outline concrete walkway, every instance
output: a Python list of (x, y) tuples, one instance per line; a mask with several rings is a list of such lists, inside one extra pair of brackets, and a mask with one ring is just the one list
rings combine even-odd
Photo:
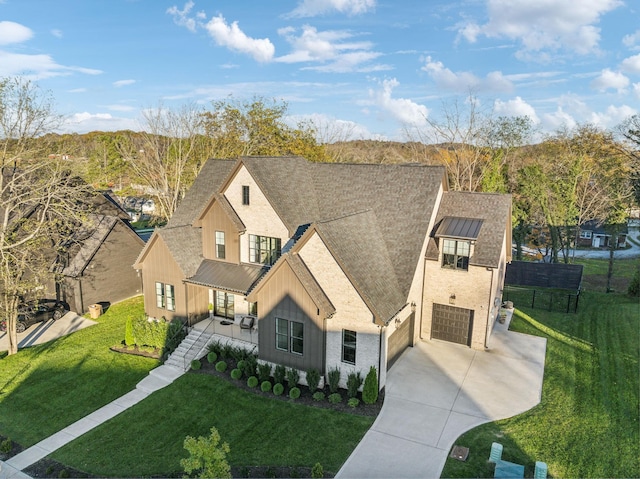
[(167, 386), (185, 372), (181, 370), (170, 366), (163, 365), (152, 370), (147, 377), (137, 384), (136, 389), (117, 399), (67, 427), (14, 456), (4, 463), (0, 462), (0, 479), (27, 479), (30, 477), (21, 471), (49, 455), (54, 451), (110, 419), (149, 396), (152, 393)]
[[(475, 351), (463, 346), (439, 341), (424, 341), (407, 350), (390, 370), (387, 379), (384, 406), (373, 425), (337, 474), (336, 478), (439, 478), (455, 440), (463, 433), (481, 424), (517, 415), (540, 403), (542, 387), (546, 346), (546, 339), (508, 331), (509, 315), (505, 324), (496, 323), (490, 342), (488, 351)], [(490, 444), (485, 451), (470, 451), (471, 454), (489, 454)]]

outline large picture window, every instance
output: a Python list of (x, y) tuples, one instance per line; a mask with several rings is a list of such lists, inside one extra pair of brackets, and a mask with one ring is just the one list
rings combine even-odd
[(304, 347), (304, 324), (299, 322), (286, 320), (281, 318), (276, 318), (276, 349), (288, 352), (295, 354), (302, 355)]
[(216, 291), (215, 298), (215, 310), (214, 314), (218, 316), (233, 320), (234, 318), (234, 295), (220, 291)]
[(216, 258), (221, 259), (225, 259), (226, 254), (225, 249), (225, 233), (222, 231), (216, 231), (215, 234), (216, 256)]
[(346, 363), (353, 364), (355, 365), (356, 361), (356, 343), (357, 333), (354, 331), (343, 329), (342, 332), (342, 361)]
[(256, 235), (249, 235), (249, 261), (253, 263), (257, 263), (269, 265), (273, 265), (280, 256), (281, 254), (281, 242), (280, 238), (276, 238)]
[(165, 309), (169, 311), (175, 311), (175, 293), (174, 286), (170, 284), (160, 283), (162, 282), (155, 282), (156, 292), (156, 304), (158, 308)]
[(470, 253), (470, 242), (447, 239), (443, 239), (443, 247), (442, 249), (443, 253), (442, 266), (448, 268), (455, 269), (468, 270), (468, 266)]

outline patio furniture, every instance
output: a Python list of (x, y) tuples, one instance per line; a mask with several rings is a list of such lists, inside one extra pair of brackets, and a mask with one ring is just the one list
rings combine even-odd
[(495, 442), (493, 442), (491, 448), (490, 456), (488, 461), (496, 463), (501, 460), (501, 459), (503, 448), (502, 444)]
[(545, 462), (537, 461), (536, 460), (534, 474), (534, 479), (545, 479), (547, 478), (548, 468), (547, 464)]
[(489, 459), (490, 462), (494, 462), (496, 465), (494, 473), (494, 478), (498, 479), (509, 478), (524, 478), (524, 466), (522, 465), (502, 460), (503, 445), (493, 441), (491, 448)]
[(251, 316), (245, 316), (241, 319), (240, 324), (240, 328), (243, 329), (249, 329), (249, 330), (253, 328), (255, 320), (255, 317)]

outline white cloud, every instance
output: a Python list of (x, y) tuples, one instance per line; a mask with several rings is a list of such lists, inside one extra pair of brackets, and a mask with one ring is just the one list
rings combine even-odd
[(428, 109), (423, 105), (416, 103), (411, 100), (402, 98), (392, 98), (393, 89), (397, 87), (399, 83), (395, 78), (382, 81), (382, 89), (377, 91), (369, 89), (369, 96), (378, 107), (391, 115), (399, 121), (405, 124), (412, 125), (424, 124), (425, 120), (429, 114)]
[(640, 74), (640, 54), (638, 54), (627, 58), (622, 61), (620, 67), (621, 71), (630, 74)]
[(534, 108), (520, 97), (518, 96), (513, 99), (505, 102), (498, 99), (494, 103), (494, 111), (497, 115), (510, 117), (517, 116), (525, 116), (529, 117), (533, 124), (537, 124), (541, 122)]
[(51, 29), (51, 34), (57, 38), (63, 38), (63, 33), (61, 30), (57, 29), (53, 29), (52, 31)]
[(589, 121), (594, 124), (601, 126), (604, 128), (610, 128), (621, 123), (625, 119), (637, 113), (637, 110), (627, 105), (623, 105), (618, 107), (611, 105), (603, 112), (593, 112)]
[(277, 32), (285, 38), (292, 48), (292, 52), (275, 59), (279, 62), (286, 63), (315, 62), (324, 64), (319, 66), (306, 67), (313, 70), (327, 72), (377, 71), (392, 68), (386, 65), (371, 65), (371, 61), (382, 55), (378, 52), (372, 51), (373, 43), (366, 41), (358, 41), (352, 40), (355, 35), (348, 31), (318, 31), (315, 27), (304, 25), (299, 35), (297, 29), (290, 27), (281, 29)]
[(591, 82), (591, 87), (601, 92), (604, 92), (609, 89), (613, 89), (618, 91), (618, 93), (623, 93), (630, 83), (630, 79), (620, 72), (615, 72), (607, 68), (607, 69), (602, 70), (601, 74)]
[(633, 91), (636, 98), (640, 100), (640, 82), (638, 83), (634, 83), (633, 86)]
[(469, 93), (470, 90), (474, 93), (483, 92), (500, 92), (505, 93), (513, 90), (513, 83), (499, 71), (491, 72), (484, 78), (480, 78), (469, 72), (460, 72), (456, 73), (445, 67), (443, 63), (439, 61), (435, 61), (428, 55), (422, 68), (432, 78), (438, 87), (460, 93)]
[(186, 2), (182, 10), (181, 10), (175, 5), (167, 9), (166, 13), (173, 16), (174, 21), (177, 25), (182, 26), (186, 28), (190, 31), (195, 33), (197, 26), (196, 19), (189, 17), (190, 12), (195, 4), (192, 0)]
[(56, 63), (50, 55), (43, 54), (33, 55), (11, 53), (0, 50), (0, 71), (3, 75), (10, 76), (23, 75), (29, 78), (38, 80), (52, 77), (69, 75), (74, 72), (77, 72), (92, 75), (102, 74), (100, 70), (71, 66), (64, 66)]
[(623, 4), (622, 0), (536, 0), (487, 0), (487, 6), (489, 21), (481, 26), (475, 22), (468, 22), (459, 28), (460, 36), (473, 43), (482, 35), (491, 38), (506, 38), (521, 41), (524, 52), (541, 52), (545, 50), (555, 51), (565, 49), (581, 54), (597, 52), (600, 39), (600, 28), (596, 27), (600, 17)]
[(623, 37), (622, 41), (623, 43), (626, 47), (631, 48), (637, 47), (640, 43), (640, 30), (636, 30), (633, 34), (628, 34)]
[(571, 129), (575, 127), (578, 123), (570, 113), (566, 112), (560, 105), (555, 112), (543, 115), (542, 123), (547, 131), (555, 131), (565, 127)]
[(71, 132), (84, 133), (94, 131), (108, 131), (129, 130), (140, 131), (141, 127), (138, 121), (129, 118), (115, 117), (108, 113), (101, 113), (93, 114), (86, 112), (80, 112), (67, 117), (60, 129), (60, 132)]
[(33, 33), (31, 29), (21, 24), (9, 21), (0, 21), (0, 45), (5, 45), (25, 42), (33, 37)]
[(227, 47), (231, 50), (250, 55), (258, 62), (267, 62), (273, 59), (275, 51), (275, 47), (268, 38), (262, 39), (255, 39), (248, 36), (240, 29), (237, 22), (233, 22), (231, 25), (227, 24), (222, 15), (218, 15), (210, 20), (205, 26), (206, 30), (214, 39), (218, 45)]
[(302, 0), (294, 10), (285, 16), (289, 18), (294, 17), (298, 18), (309, 17), (335, 12), (350, 15), (357, 15), (362, 14), (374, 9), (376, 5), (376, 0)]
[(129, 105), (115, 104), (113, 105), (107, 105), (106, 108), (111, 111), (129, 112), (132, 111), (136, 110), (136, 108)]
[(316, 139), (321, 143), (333, 143), (341, 141), (346, 141), (377, 138), (377, 136), (371, 133), (364, 125), (348, 120), (338, 119), (328, 115), (316, 113), (302, 115), (294, 115), (287, 117), (294, 128), (299, 122), (310, 122), (313, 126), (316, 132)]
[(118, 88), (136, 83), (136, 80), (131, 79), (127, 79), (125, 80), (121, 80), (113, 82), (113, 86), (117, 88)]

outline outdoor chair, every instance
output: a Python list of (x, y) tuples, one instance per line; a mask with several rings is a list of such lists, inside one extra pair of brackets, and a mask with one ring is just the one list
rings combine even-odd
[(240, 324), (240, 328), (243, 329), (247, 329), (251, 330), (254, 326), (255, 318), (251, 316), (244, 316), (241, 321)]
[(503, 448), (502, 444), (494, 442), (493, 441), (491, 448), (490, 456), (488, 461), (496, 463), (501, 460), (502, 452), (503, 452)]
[(535, 466), (534, 475), (534, 479), (546, 479), (547, 477), (548, 468), (546, 462), (536, 461)]

